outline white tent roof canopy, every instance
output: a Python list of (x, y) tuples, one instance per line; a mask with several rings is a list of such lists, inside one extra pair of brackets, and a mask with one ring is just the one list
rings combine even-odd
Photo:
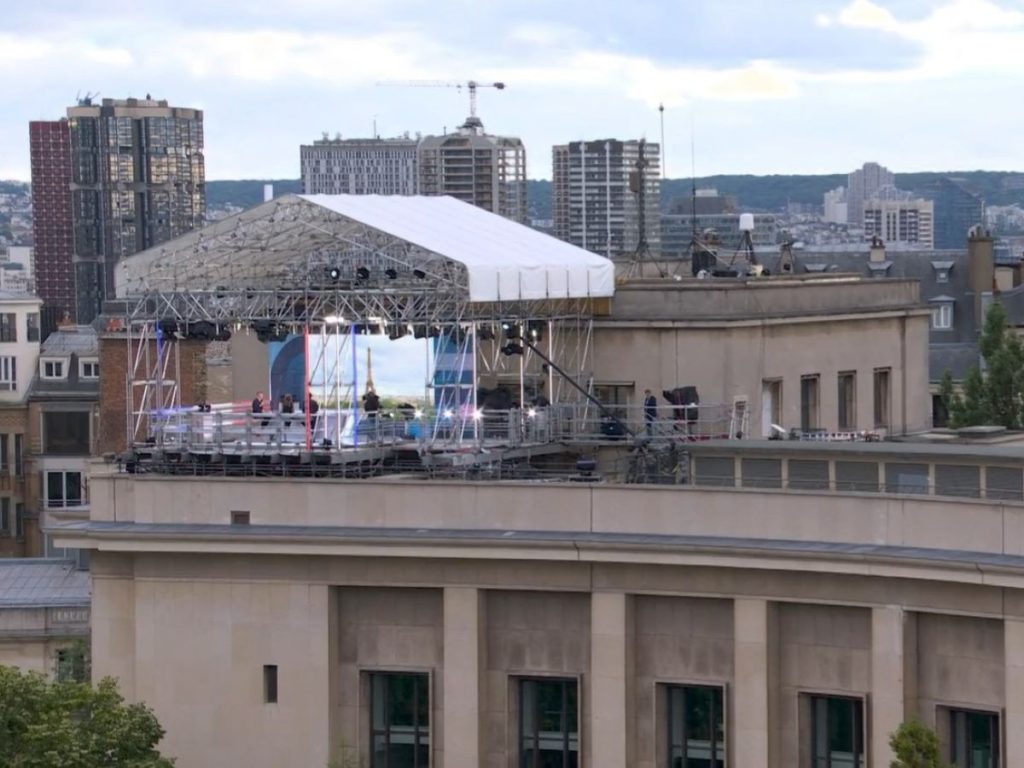
[[(205, 290), (251, 281), (261, 271), (280, 270), (288, 260), (300, 269), (309, 252), (331, 248), (332, 236), (327, 228), (288, 223), (275, 215), (280, 206), (299, 206), (307, 214), (322, 214), (325, 219), (359, 224), (433, 255), (463, 265), (468, 276), (468, 301), (481, 302), (609, 297), (614, 294), (614, 267), (612, 261), (452, 197), (353, 195), (285, 196), (128, 258), (116, 266), (117, 296), (125, 298), (142, 295), (150, 291)], [(228, 235), (241, 224), (262, 226), (264, 242), (273, 242), (273, 248), (255, 248)]]

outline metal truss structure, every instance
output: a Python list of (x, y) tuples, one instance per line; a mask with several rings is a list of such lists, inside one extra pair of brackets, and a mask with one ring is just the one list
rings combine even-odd
[[(592, 299), (584, 297), (472, 302), (467, 268), (460, 263), (293, 195), (273, 201), (137, 255), (119, 266), (118, 290), (124, 313), (130, 370), (126, 371), (129, 445), (155, 440), (155, 413), (181, 409), (177, 343), (183, 339), (211, 340), (253, 330), (264, 340), (299, 334), (331, 339), (321, 347), (321, 359), (310, 361), (331, 383), (334, 402), (356, 403), (355, 372), (343, 378), (338, 362), (323, 359), (323, 349), (354, 349), (354, 334), (381, 333), (395, 339), (409, 335), (419, 339), (456, 338), (472, 376), (468, 396), (473, 408), (462, 410), (463, 428), (434, 436), (440, 442), (477, 434), (466, 421), (478, 411), (477, 390), (481, 379), (516, 383), (520, 403), (543, 389), (551, 403), (577, 401), (577, 389), (566, 385), (523, 344), (508, 353), (517, 333), (538, 335), (547, 355), (579, 385), (589, 386)], [(457, 403), (437, 403), (442, 412)]]

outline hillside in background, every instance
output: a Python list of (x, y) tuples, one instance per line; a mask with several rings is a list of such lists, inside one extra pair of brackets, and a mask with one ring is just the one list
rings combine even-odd
[(207, 201), (207, 208), (214, 210), (219, 209), (231, 204), (241, 208), (248, 208), (263, 202), (263, 188), (265, 184), (272, 184), (274, 188), (274, 196), (280, 196), (286, 194), (301, 193), (301, 180), (297, 179), (279, 180), (237, 180), (207, 181), (206, 187)]

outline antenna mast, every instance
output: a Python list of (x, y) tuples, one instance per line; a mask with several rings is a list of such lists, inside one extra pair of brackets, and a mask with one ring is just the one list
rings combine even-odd
[(663, 103), (660, 103), (658, 109), (659, 109), (660, 125), (660, 150), (661, 172), (662, 181), (666, 178), (666, 151), (665, 142), (664, 119), (664, 107)]
[[(649, 165), (645, 155), (646, 145), (646, 140), (641, 138), (638, 143), (638, 156), (635, 173), (631, 174), (630, 185), (637, 195), (638, 217), (638, 242), (627, 274), (630, 278), (643, 276), (643, 263), (650, 258), (650, 251), (647, 239), (647, 218), (646, 214), (647, 184), (646, 170)], [(660, 277), (668, 276), (661, 265), (656, 264)]]

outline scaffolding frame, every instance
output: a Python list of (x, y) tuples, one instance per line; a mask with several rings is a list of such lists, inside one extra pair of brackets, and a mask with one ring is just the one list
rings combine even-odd
[[(527, 377), (543, 374), (552, 403), (576, 398), (575, 390), (560, 383), (552, 370), (543, 371), (527, 344), (519, 355), (503, 355), (502, 322), (525, 330), (537, 323), (546, 329), (548, 355), (588, 389), (591, 325), (594, 307), (591, 298), (518, 299), (471, 302), (468, 271), (463, 264), (295, 197), (285, 197), (239, 215), (132, 257), (132, 265), (120, 276), (119, 289), (131, 364), (127, 373), (128, 445), (155, 440), (153, 414), (182, 410), (179, 342), (183, 339), (208, 339), (251, 330), (265, 338), (304, 335), (309, 358), (309, 337), (334, 337), (335, 346), (351, 343), (354, 352), (356, 335), (372, 331), (426, 339), (460, 337), (461, 361), (471, 367), (471, 384), (463, 384), (460, 370), (458, 387), (469, 388), (471, 406), (458, 412), (459, 426), (441, 435), (435, 423), (431, 444), (480, 438), (478, 393), (481, 371), (510, 370), (518, 377), (519, 400), (525, 401)], [(358, 364), (354, 362), (350, 382), (342, 380), (340, 353), (333, 366), (335, 404), (340, 404), (347, 390), (358, 441)], [(316, 366), (326, 366), (324, 345), (316, 361), (307, 360), (307, 391)], [(494, 337), (489, 348), (478, 337), (478, 327), (490, 324)], [(437, 370), (429, 370), (424, 394), (430, 397)], [(306, 449), (312, 449), (313, 436), (307, 416)], [(341, 446), (340, 431), (334, 435), (334, 446)]]

